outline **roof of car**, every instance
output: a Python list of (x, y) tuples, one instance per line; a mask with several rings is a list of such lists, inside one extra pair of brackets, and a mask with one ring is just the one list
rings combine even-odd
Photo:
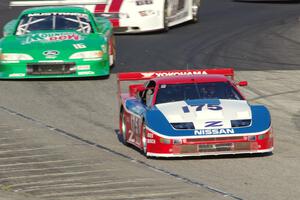
[(170, 76), (160, 77), (152, 79), (153, 80), (158, 84), (172, 84), (189, 83), (196, 83), (215, 82), (226, 82), (230, 80), (225, 76), (223, 75), (184, 75), (182, 76)]
[(36, 7), (27, 9), (22, 12), (22, 14), (26, 14), (41, 13), (49, 13), (62, 12), (79, 13), (88, 13), (90, 12), (86, 9), (81, 7), (71, 6), (48, 6), (46, 7)]

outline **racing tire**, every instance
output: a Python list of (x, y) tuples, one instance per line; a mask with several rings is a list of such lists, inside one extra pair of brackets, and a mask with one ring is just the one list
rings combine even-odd
[(123, 144), (127, 146), (128, 144), (126, 137), (127, 129), (126, 123), (125, 120), (125, 115), (123, 109), (121, 109), (120, 116), (120, 133), (122, 136), (122, 140)]
[(169, 1), (165, 0), (164, 10), (163, 21), (163, 32), (168, 32), (169, 28), (168, 23), (169, 25), (169, 22), (167, 18), (168, 8), (168, 2)]
[[(193, 13), (192, 23), (193, 21), (193, 23), (197, 23), (199, 19), (198, 18), (198, 11), (195, 13)], [(198, 9), (197, 10), (199, 9), (199, 5), (197, 4), (196, 0), (193, 0), (193, 4), (192, 7), (193, 9), (197, 7)]]
[(143, 122), (141, 130), (142, 132), (141, 137), (142, 135), (142, 153), (147, 157), (148, 157), (147, 154), (147, 144), (146, 131), (146, 127), (144, 123)]
[(116, 56), (115, 43), (115, 39), (116, 38), (112, 37), (110, 42), (109, 45), (109, 60), (110, 66), (112, 69), (115, 65), (116, 61)]

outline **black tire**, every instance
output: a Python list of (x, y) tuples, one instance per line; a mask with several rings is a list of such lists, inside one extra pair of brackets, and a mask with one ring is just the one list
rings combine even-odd
[[(112, 60), (113, 63), (110, 63), (110, 66), (112, 69), (115, 65), (116, 61), (116, 55), (115, 42), (115, 38), (116, 37), (112, 36), (112, 44), (107, 46), (109, 46), (109, 52), (112, 51), (113, 53), (113, 60), (112, 58), (113, 62)], [(112, 55), (109, 55), (109, 62), (110, 60), (110, 56)]]
[(142, 140), (141, 138), (143, 146), (142, 151), (143, 154), (147, 157), (148, 157), (147, 154), (147, 146), (146, 131), (146, 127), (144, 123), (142, 125), (142, 131), (141, 129), (142, 132), (141, 137), (142, 135)]
[(127, 128), (125, 120), (125, 115), (123, 109), (121, 109), (120, 116), (120, 133), (122, 136), (122, 140), (123, 144), (127, 146), (128, 144), (127, 140), (126, 139)]
[(165, 3), (164, 8), (163, 23), (164, 26), (163, 29), (164, 32), (168, 32), (169, 29), (168, 24), (169, 23), (167, 17), (168, 1), (166, 0)]
[[(198, 21), (198, 12), (195, 14), (193, 14), (193, 18), (192, 21), (193, 23), (197, 23)], [(195, 6), (200, 6), (198, 5), (197, 4), (195, 0), (193, 2), (193, 6), (192, 4), (193, 8)], [(199, 10), (199, 7), (198, 8)]]

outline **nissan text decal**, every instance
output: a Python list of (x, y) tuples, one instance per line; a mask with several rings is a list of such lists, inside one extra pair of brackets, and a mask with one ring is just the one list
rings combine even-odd
[(222, 135), (233, 134), (235, 133), (234, 129), (230, 128), (226, 128), (228, 129), (206, 129), (196, 130), (194, 131), (194, 135), (201, 135), (199, 136), (203, 135), (201, 136), (208, 135)]

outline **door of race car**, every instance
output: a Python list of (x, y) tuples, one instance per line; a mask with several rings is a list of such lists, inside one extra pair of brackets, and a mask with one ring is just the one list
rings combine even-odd
[(167, 19), (169, 23), (170, 26), (181, 23), (182, 21), (183, 20), (188, 17), (189, 13), (189, 8), (193, 7), (192, 6), (192, 0), (166, 0), (167, 10)]

